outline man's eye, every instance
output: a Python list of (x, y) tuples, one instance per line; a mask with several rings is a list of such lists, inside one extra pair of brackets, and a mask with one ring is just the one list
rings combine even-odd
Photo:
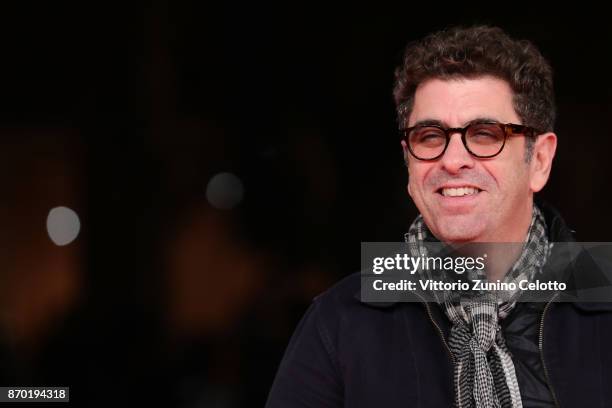
[(503, 139), (503, 135), (499, 135), (499, 134), (495, 132), (486, 131), (482, 130), (484, 131), (479, 131), (470, 135), (470, 139), (475, 142), (482, 143), (495, 143), (502, 139)]
[(418, 140), (421, 143), (431, 143), (443, 141), (445, 139), (443, 135), (438, 132), (426, 132), (419, 135)]
[(479, 131), (479, 132), (474, 134), (473, 136), (476, 137), (484, 137), (482, 138), (492, 137), (490, 138), (496, 137), (493, 133), (486, 131)]

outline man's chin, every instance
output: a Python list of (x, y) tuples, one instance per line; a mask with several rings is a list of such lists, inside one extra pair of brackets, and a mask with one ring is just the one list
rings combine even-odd
[(432, 231), (438, 240), (445, 242), (465, 242), (482, 241), (485, 229), (483, 220), (474, 219), (474, 217), (456, 216), (451, 217), (440, 217), (434, 222), (435, 226)]

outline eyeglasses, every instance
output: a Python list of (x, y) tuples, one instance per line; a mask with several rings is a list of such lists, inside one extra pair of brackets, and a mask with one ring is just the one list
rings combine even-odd
[(497, 155), (502, 151), (509, 136), (516, 135), (523, 135), (527, 137), (533, 137), (542, 133), (533, 127), (509, 123), (505, 124), (493, 122), (474, 122), (463, 128), (445, 128), (436, 124), (426, 125), (420, 125), (400, 130), (410, 153), (417, 159), (429, 161), (438, 159), (445, 153), (450, 141), (450, 136), (454, 133), (460, 133), (462, 142), (469, 153), (478, 158), (491, 158)]

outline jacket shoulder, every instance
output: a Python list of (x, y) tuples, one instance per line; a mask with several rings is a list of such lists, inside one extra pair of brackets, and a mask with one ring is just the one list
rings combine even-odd
[(345, 277), (323, 292), (315, 297), (312, 301), (324, 307), (344, 305), (345, 307), (352, 306), (359, 303), (359, 295), (361, 286), (360, 279), (360, 272), (355, 272)]

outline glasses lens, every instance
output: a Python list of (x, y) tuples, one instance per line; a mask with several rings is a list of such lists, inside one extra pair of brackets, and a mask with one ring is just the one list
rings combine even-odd
[(420, 126), (412, 130), (408, 136), (409, 147), (412, 152), (417, 158), (426, 160), (435, 158), (443, 152), (446, 144), (446, 133), (441, 129), (436, 127), (426, 126)]
[(505, 136), (503, 128), (497, 124), (485, 124), (473, 124), (467, 129), (466, 136), (466, 143), (468, 148), (474, 155), (482, 157), (489, 157), (498, 154), (503, 147)]

